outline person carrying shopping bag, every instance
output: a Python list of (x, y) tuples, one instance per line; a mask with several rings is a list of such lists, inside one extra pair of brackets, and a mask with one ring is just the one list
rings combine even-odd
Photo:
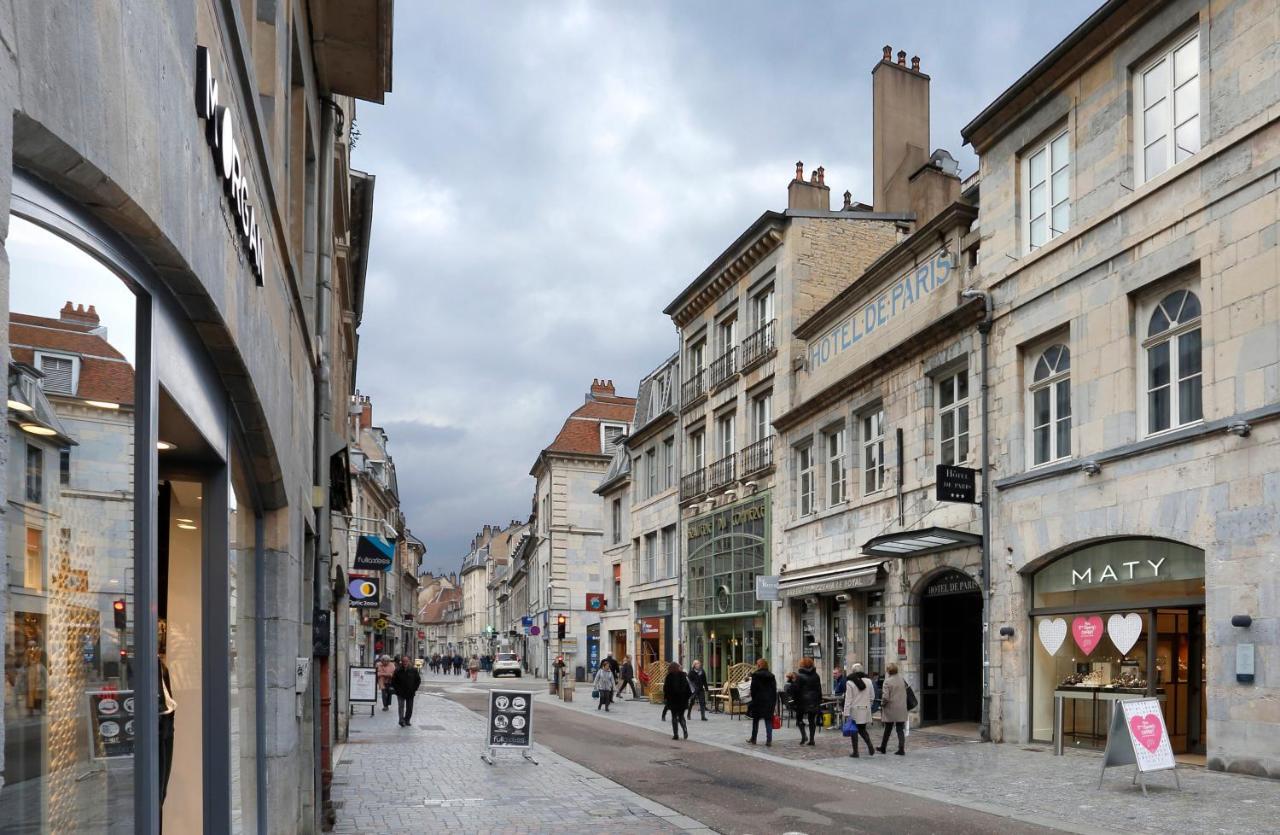
[(867, 727), (871, 720), (871, 704), (874, 693), (874, 687), (870, 679), (864, 675), (862, 664), (855, 663), (851, 668), (847, 681), (844, 700), (845, 734), (850, 737), (852, 746), (851, 758), (859, 757), (859, 738), (866, 742), (869, 757), (874, 755), (874, 748)]
[(757, 744), (758, 727), (761, 721), (765, 722), (766, 736), (765, 746), (771, 746), (778, 695), (776, 679), (769, 670), (767, 661), (764, 657), (756, 659), (756, 668), (750, 676), (750, 698), (747, 705), (747, 714), (752, 720), (751, 736), (748, 741), (751, 745)]

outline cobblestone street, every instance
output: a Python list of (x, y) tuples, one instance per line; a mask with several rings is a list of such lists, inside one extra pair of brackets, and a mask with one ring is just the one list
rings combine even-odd
[(484, 722), (478, 715), (460, 705), (423, 691), (415, 702), (414, 726), (403, 730), (396, 725), (396, 712), (377, 709), (372, 717), (358, 710), (351, 721), (350, 740), (337, 749), (332, 793), (338, 818), (333, 832), (369, 834), (454, 832), (518, 834), (560, 832), (647, 835), (651, 833), (710, 833), (709, 829), (535, 744), (534, 753), (539, 765), (524, 761), (518, 752), (502, 751), (493, 767), (479, 759), (484, 749)]

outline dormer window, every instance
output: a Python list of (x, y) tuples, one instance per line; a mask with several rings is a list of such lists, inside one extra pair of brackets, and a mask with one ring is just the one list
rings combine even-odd
[(626, 424), (621, 424), (603, 423), (601, 426), (601, 445), (603, 454), (611, 454), (617, 450), (619, 440), (626, 434), (628, 428)]
[(35, 355), (36, 365), (43, 375), (41, 386), (48, 393), (75, 395), (77, 388), (79, 365), (78, 358), (72, 355), (55, 354), (37, 351)]

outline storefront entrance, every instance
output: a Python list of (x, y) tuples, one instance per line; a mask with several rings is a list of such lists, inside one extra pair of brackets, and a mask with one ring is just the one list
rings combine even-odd
[(920, 697), (922, 723), (979, 722), (981, 713), (982, 663), (982, 598), (976, 581), (962, 572), (950, 571), (936, 577), (927, 584), (921, 599), (921, 662)]

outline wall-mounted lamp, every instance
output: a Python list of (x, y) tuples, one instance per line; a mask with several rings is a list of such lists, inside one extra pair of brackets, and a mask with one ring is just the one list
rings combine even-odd
[(1098, 475), (1101, 471), (1101, 467), (1095, 460), (1086, 460), (1080, 465), (1081, 472), (1082, 472), (1090, 476)]
[(1239, 628), (1249, 628), (1252, 623), (1251, 615), (1245, 614), (1231, 616), (1231, 626)]
[(1002, 639), (1011, 639), (1014, 637), (1015, 633), (1014, 627), (1008, 625), (1000, 627), (999, 634)]
[(1242, 438), (1248, 437), (1251, 432), (1251, 424), (1243, 420), (1238, 419), (1232, 421), (1227, 425), (1226, 430), (1228, 433)]

